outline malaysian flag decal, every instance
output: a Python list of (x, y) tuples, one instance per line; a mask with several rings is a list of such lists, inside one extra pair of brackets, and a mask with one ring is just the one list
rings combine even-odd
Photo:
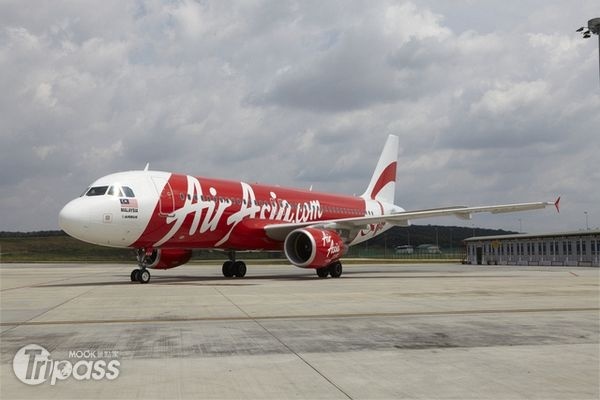
[(121, 198), (120, 201), (122, 207), (132, 207), (137, 208), (138, 206), (138, 204), (137, 199), (133, 198)]

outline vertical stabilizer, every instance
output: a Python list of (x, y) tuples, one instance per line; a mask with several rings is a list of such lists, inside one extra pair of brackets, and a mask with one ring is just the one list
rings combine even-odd
[(361, 197), (391, 204), (394, 204), (397, 162), (399, 140), (398, 136), (393, 135), (389, 135), (386, 142), (368, 187), (365, 192)]

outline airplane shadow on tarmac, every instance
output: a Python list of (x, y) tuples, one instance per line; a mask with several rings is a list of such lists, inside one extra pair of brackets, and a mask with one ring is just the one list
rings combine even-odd
[[(261, 283), (252, 283), (252, 281), (321, 281), (326, 282), (333, 278), (322, 279), (312, 274), (300, 275), (270, 275), (248, 275), (244, 278), (227, 278), (220, 276), (197, 276), (181, 275), (164, 277), (166, 276), (153, 275), (150, 282), (146, 285), (192, 285), (215, 286), (255, 286)], [(340, 279), (344, 280), (353, 279), (363, 280), (378, 279), (392, 279), (396, 280), (417, 279), (450, 279), (454, 278), (465, 279), (499, 278), (510, 277), (507, 275), (466, 275), (460, 274), (446, 275), (448, 274), (441, 275), (434, 273), (427, 275), (407, 275), (418, 271), (412, 271), (399, 271), (395, 272), (387, 271), (345, 271)], [(131, 282), (128, 275), (112, 275), (120, 280), (62, 283), (31, 285), (35, 287), (81, 287), (104, 286), (139, 285), (139, 282)]]

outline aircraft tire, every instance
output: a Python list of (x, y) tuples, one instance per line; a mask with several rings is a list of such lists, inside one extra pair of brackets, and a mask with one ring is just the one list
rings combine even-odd
[(243, 278), (245, 275), (247, 271), (246, 264), (242, 261), (237, 261), (233, 263), (232, 267), (232, 271), (233, 271), (235, 276), (239, 278)]
[(332, 278), (339, 278), (342, 274), (343, 269), (342, 266), (341, 262), (337, 261), (336, 261), (329, 266), (329, 272)]
[(137, 269), (132, 270), (130, 277), (132, 282), (137, 282), (139, 281), (140, 269), (139, 269), (135, 268)]
[(143, 284), (145, 284), (149, 282), (151, 277), (150, 272), (146, 269), (142, 269), (144, 270), (140, 270), (139, 275), (139, 282)]
[(316, 269), (316, 272), (319, 278), (327, 278), (330, 272), (328, 267), (324, 267)]
[(225, 263), (224, 261), (222, 268), (222, 272), (224, 277), (230, 278), (234, 276), (234, 272), (233, 268), (234, 262), (232, 261), (226, 261)]

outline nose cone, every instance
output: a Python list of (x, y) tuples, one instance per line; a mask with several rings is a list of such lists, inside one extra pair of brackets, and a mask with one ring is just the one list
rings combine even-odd
[(88, 219), (85, 211), (79, 205), (79, 199), (75, 199), (65, 205), (59, 213), (59, 225), (61, 229), (71, 236), (77, 238), (81, 238), (84, 230), (87, 229)]

